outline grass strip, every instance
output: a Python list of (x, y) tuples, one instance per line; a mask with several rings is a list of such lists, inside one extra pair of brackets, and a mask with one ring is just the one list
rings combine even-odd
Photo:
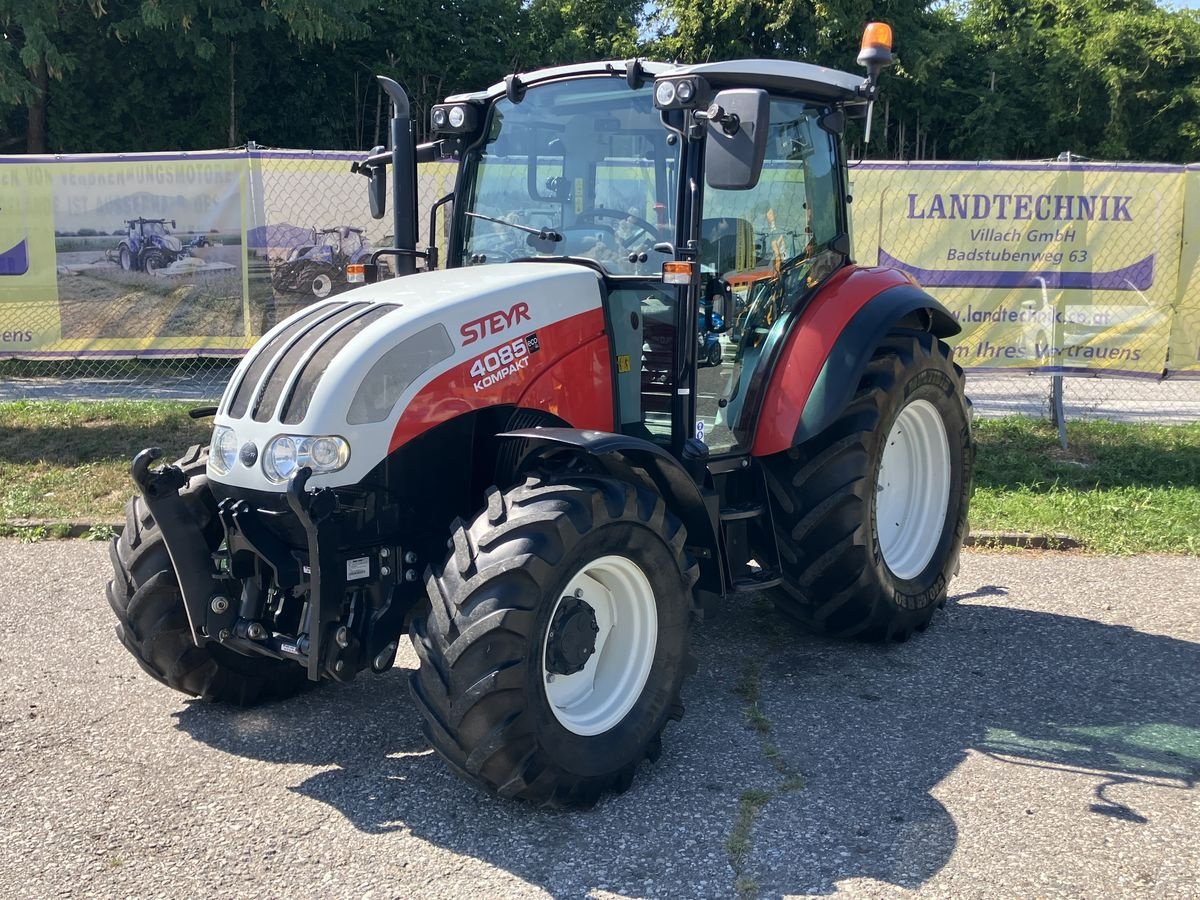
[(81, 402), (17, 401), (0, 404), (0, 523), (26, 519), (48, 522), (96, 521), (105, 522), (122, 520), (124, 504), (134, 489), (128, 470), (132, 456), (145, 447), (160, 446), (167, 460), (179, 457), (191, 444), (208, 442), (212, 421), (190, 419), (186, 412), (194, 405), (186, 402), (123, 401)]
[[(1069, 535), (1094, 552), (1125, 554), (1144, 552), (1200, 554), (1200, 425), (1166, 426), (1083, 421), (1068, 423), (1069, 450), (1059, 450), (1056, 429), (1047, 422), (1020, 417), (977, 420), (978, 452), (970, 523), (974, 531), (1003, 531)], [(174, 459), (192, 444), (207, 442), (212, 423), (188, 419), (189, 403), (123, 400), (96, 402), (17, 401), (0, 403), (0, 521), (11, 531), (15, 519), (39, 523), (120, 521), (125, 501), (133, 489), (127, 470), (132, 455), (146, 446), (162, 446), (165, 458)]]
[(976, 420), (978, 447), (971, 512), (972, 531), (991, 530), (1048, 534), (1064, 533), (1081, 541), (1088, 551), (1116, 554), (1152, 552), (1200, 554), (1200, 424), (1168, 426), (1094, 421), (1068, 422), (1068, 450), (1059, 448), (1056, 428), (1046, 421), (1016, 417)]

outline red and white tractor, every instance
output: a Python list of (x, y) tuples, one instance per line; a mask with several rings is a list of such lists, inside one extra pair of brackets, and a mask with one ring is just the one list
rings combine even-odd
[[(431, 111), (437, 142), (414, 146), (406, 96), (393, 82), (393, 147), (354, 167), (367, 176), (373, 213), (383, 216), (390, 166), (398, 247), (378, 251), (350, 277), (372, 281), (387, 254), (400, 273), (305, 308), (268, 332), (237, 367), (216, 410), (211, 445), (155, 470), (156, 448), (134, 459), (135, 496), (114, 552), (109, 596), (121, 640), (153, 678), (192, 696), (243, 703), (291, 695), (311, 683), (388, 670), (407, 631), (421, 663), (410, 688), (430, 742), (458, 774), (490, 791), (548, 805), (586, 805), (628, 786), (642, 760), (657, 757), (665, 724), (682, 713), (680, 686), (692, 667), (688, 638), (706, 606), (740, 593), (766, 592), (781, 610), (818, 633), (897, 641), (925, 628), (945, 599), (966, 530), (974, 444), (962, 375), (943, 339), (959, 330), (951, 314), (903, 273), (853, 263), (842, 133), (848, 118), (868, 111), (891, 40), (872, 25), (864, 44), (865, 78), (792, 61), (742, 60), (682, 66), (642, 61), (588, 63), (514, 75), (484, 91), (451, 97)], [(416, 246), (415, 164), (443, 157), (459, 161), (445, 268)], [(731, 361), (698, 366), (697, 316), (717, 331), (733, 322), (728, 280), (748, 271), (764, 282)]]

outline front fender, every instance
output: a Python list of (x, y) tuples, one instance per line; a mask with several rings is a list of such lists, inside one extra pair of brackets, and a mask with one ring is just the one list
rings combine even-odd
[(638, 437), (601, 431), (566, 428), (529, 428), (500, 433), (497, 438), (526, 441), (522, 462), (538, 451), (551, 446), (577, 449), (594, 459), (607, 474), (628, 481), (643, 474), (664, 498), (672, 513), (680, 518), (687, 530), (689, 552), (696, 557), (700, 567), (699, 589), (719, 595), (723, 593), (723, 576), (717, 538), (718, 499), (715, 493), (703, 492), (677, 459), (656, 444)]

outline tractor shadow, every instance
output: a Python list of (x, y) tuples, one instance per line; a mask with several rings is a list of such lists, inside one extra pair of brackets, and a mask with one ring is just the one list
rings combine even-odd
[[(291, 789), (338, 812), (360, 831), (380, 838), (399, 830), (498, 867), (559, 897), (582, 897), (599, 888), (627, 896), (728, 896), (739, 874), (756, 882), (760, 896), (833, 893), (841, 880), (866, 877), (917, 889), (946, 866), (960, 840), (954, 818), (931, 793), (972, 751), (1012, 764), (1090, 778), (1070, 816), (1103, 816), (1129, 829), (1154, 826), (1154, 810), (1127, 806), (1113, 788), (1135, 783), (1154, 792), (1194, 788), (1200, 779), (1200, 706), (1194, 692), (1200, 645), (1079, 618), (1015, 608), (1003, 586), (982, 585), (953, 599), (933, 630), (906, 644), (883, 648), (821, 640), (780, 625), (759, 603), (738, 605), (708, 622), (694, 642), (701, 669), (685, 686), (686, 717), (666, 731), (664, 753), (657, 764), (643, 767), (630, 793), (607, 799), (591, 811), (550, 812), (487, 796), (453, 777), (426, 745), (407, 695), (405, 669), (313, 692), (284, 704), (244, 713), (193, 703), (178, 714), (178, 727), (196, 739), (231, 754), (283, 764), (326, 766)], [(743, 795), (752, 789), (767, 793), (735, 872), (727, 845)], [(759, 710), (770, 723), (766, 735), (751, 728), (744, 685), (751, 670), (760, 682)], [(1000, 783), (986, 802), (1017, 804)]]

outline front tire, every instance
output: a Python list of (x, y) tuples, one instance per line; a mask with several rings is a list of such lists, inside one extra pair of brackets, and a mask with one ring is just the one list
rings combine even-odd
[(301, 284), (307, 285), (310, 292), (316, 299), (323, 299), (329, 296), (333, 291), (333, 280), (328, 272), (318, 269), (309, 269), (300, 279)]
[[(193, 643), (181, 591), (160, 529), (139, 495), (126, 503), (126, 529), (109, 546), (115, 576), (107, 585), (107, 598), (118, 620), (115, 633), (146, 673), (160, 683), (194, 697), (244, 706), (294, 695), (309, 686), (304, 668), (292, 662), (245, 656), (211, 643), (199, 648)], [(177, 463), (189, 480), (180, 493), (193, 513), (210, 548), (217, 548), (222, 531), (206, 476), (207, 448), (195, 447)]]
[(936, 608), (944, 605), (949, 581), (957, 572), (961, 545), (966, 535), (974, 449), (962, 370), (953, 363), (949, 347), (930, 334), (898, 331), (887, 336), (872, 357), (851, 402), (833, 424), (804, 444), (764, 461), (785, 581), (771, 593), (776, 606), (808, 629), (831, 636), (903, 640), (927, 626)]
[(689, 627), (699, 616), (691, 591), (699, 570), (685, 554), (685, 529), (655, 493), (608, 477), (588, 476), (558, 481), (531, 480), (506, 492), (491, 489), (486, 510), (469, 525), (455, 523), (452, 553), (443, 566), (427, 575), (431, 615), (413, 622), (412, 639), (421, 663), (410, 684), (429, 742), (459, 775), (491, 792), (549, 806), (591, 806), (606, 792), (627, 790), (642, 760), (658, 758), (665, 722), (682, 714), (679, 691), (689, 663)]

